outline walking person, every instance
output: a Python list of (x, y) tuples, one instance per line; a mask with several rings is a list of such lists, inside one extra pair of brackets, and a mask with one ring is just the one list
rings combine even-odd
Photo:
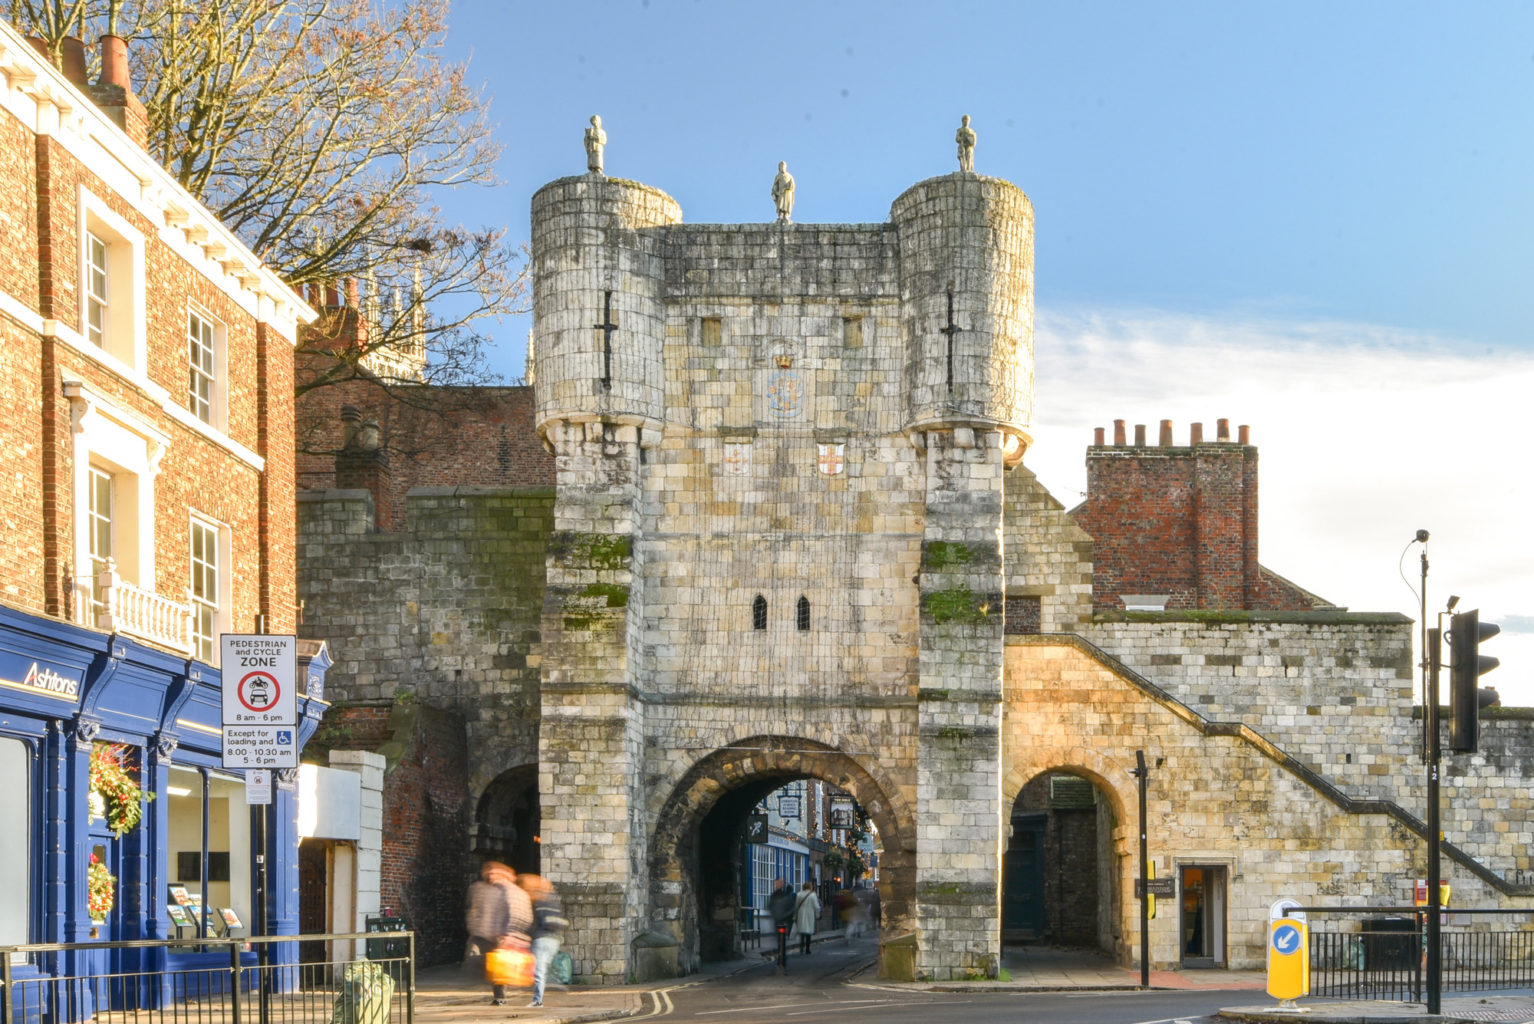
[(822, 909), (821, 901), (815, 892), (813, 881), (807, 879), (803, 884), (795, 906), (795, 922), (799, 933), (801, 954), (809, 954), (811, 947), (811, 943)]
[[(531, 903), (526, 893), (515, 884), (515, 872), (506, 865), (490, 860), (481, 867), (481, 879), (472, 883), (469, 890), (466, 923), (475, 954), (481, 958), (497, 948), (527, 948), (532, 918)], [(492, 1005), (505, 1005), (506, 989), (505, 984), (492, 984)]]
[(774, 880), (774, 890), (768, 899), (767, 909), (775, 928), (777, 941), (777, 973), (786, 973), (787, 947), (788, 930), (793, 923), (796, 909), (796, 903), (793, 891), (787, 887), (783, 878), (779, 877)]
[(531, 951), (534, 958), (533, 998), (528, 1007), (542, 1007), (548, 971), (559, 949), (568, 921), (563, 915), (561, 902), (552, 883), (538, 875), (524, 874), (519, 877), (519, 883), (531, 900), (532, 909)]

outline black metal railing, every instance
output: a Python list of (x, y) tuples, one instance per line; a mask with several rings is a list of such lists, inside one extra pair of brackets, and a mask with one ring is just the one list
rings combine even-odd
[[(152, 940), (0, 946), (0, 1024), (69, 1024), (86, 1021), (129, 1024), (414, 1024), (414, 933), (398, 931), (216, 939)], [(390, 955), (369, 958), (305, 960), (299, 956), (300, 943), (338, 942)]]
[[(1305, 907), (1310, 941), (1310, 995), (1339, 999), (1381, 999), (1422, 1002), (1427, 990), (1424, 915), (1418, 907)], [(1534, 987), (1534, 911), (1446, 909), (1441, 930), (1441, 992), (1462, 992)]]

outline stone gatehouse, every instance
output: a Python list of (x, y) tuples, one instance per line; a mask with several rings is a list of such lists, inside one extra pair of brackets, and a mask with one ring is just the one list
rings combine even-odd
[[(1256, 448), (1222, 424), (1212, 440), (1099, 436), (1088, 452), (1092, 490), (1082, 508), (1068, 512), (1026, 468), (1033, 395), (1033, 210), (1009, 182), (963, 172), (919, 182), (896, 199), (883, 225), (685, 225), (677, 202), (651, 187), (594, 173), (552, 181), (533, 197), (533, 404), (516, 388), (496, 398), (552, 455), (552, 487), (512, 472), (498, 484), (416, 486), (348, 446), (331, 472), (311, 466), (300, 504), (300, 574), (307, 629), (335, 652), (329, 691), (344, 702), (422, 701), (465, 717), (474, 848), (507, 857), (534, 832), (538, 867), (561, 887), (575, 925), (566, 942), (583, 979), (620, 982), (635, 971), (635, 940), (675, 942), (680, 970), (697, 966), (704, 918), (732, 909), (734, 841), (759, 798), (794, 778), (818, 777), (853, 794), (879, 829), (885, 936), (916, 935), (916, 972), (933, 980), (995, 974), (1005, 934), (1038, 934), (1018, 895), (1050, 812), (1037, 786), (1058, 774), (1090, 783), (1071, 833), (1095, 903), (1091, 943), (1128, 962), (1138, 949), (1136, 751), (1152, 766), (1147, 830), (1158, 876), (1179, 878), (1179, 912), (1151, 922), (1155, 964), (1260, 965), (1273, 901), (1401, 904), (1423, 869), (1421, 776), (1412, 701), (1411, 622), (1401, 616), (1347, 613), (1257, 564)], [(1482, 753), (1446, 771), (1446, 869), (1459, 904), (1527, 906), (1529, 720), (1510, 712), (1487, 723)], [(382, 530), (374, 503), (404, 490), (404, 506)]]

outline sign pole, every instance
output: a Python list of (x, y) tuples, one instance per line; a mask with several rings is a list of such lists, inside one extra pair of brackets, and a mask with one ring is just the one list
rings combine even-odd
[(1139, 884), (1140, 894), (1141, 988), (1149, 988), (1149, 968), (1150, 945), (1148, 929), (1149, 923), (1149, 899), (1147, 829), (1146, 825), (1148, 772), (1144, 750), (1136, 750), (1136, 768), (1133, 772), (1138, 780), (1139, 824)]

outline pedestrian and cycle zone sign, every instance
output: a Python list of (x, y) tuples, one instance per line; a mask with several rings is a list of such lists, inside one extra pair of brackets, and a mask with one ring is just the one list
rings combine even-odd
[(222, 702), (222, 765), (227, 768), (295, 768), (298, 763), (296, 685), (296, 637), (264, 634), (222, 634), (221, 641)]
[(1305, 921), (1283, 916), (1271, 922), (1267, 954), (1267, 991), (1270, 996), (1283, 1000), (1291, 1000), (1308, 994), (1309, 972), (1307, 927)]

